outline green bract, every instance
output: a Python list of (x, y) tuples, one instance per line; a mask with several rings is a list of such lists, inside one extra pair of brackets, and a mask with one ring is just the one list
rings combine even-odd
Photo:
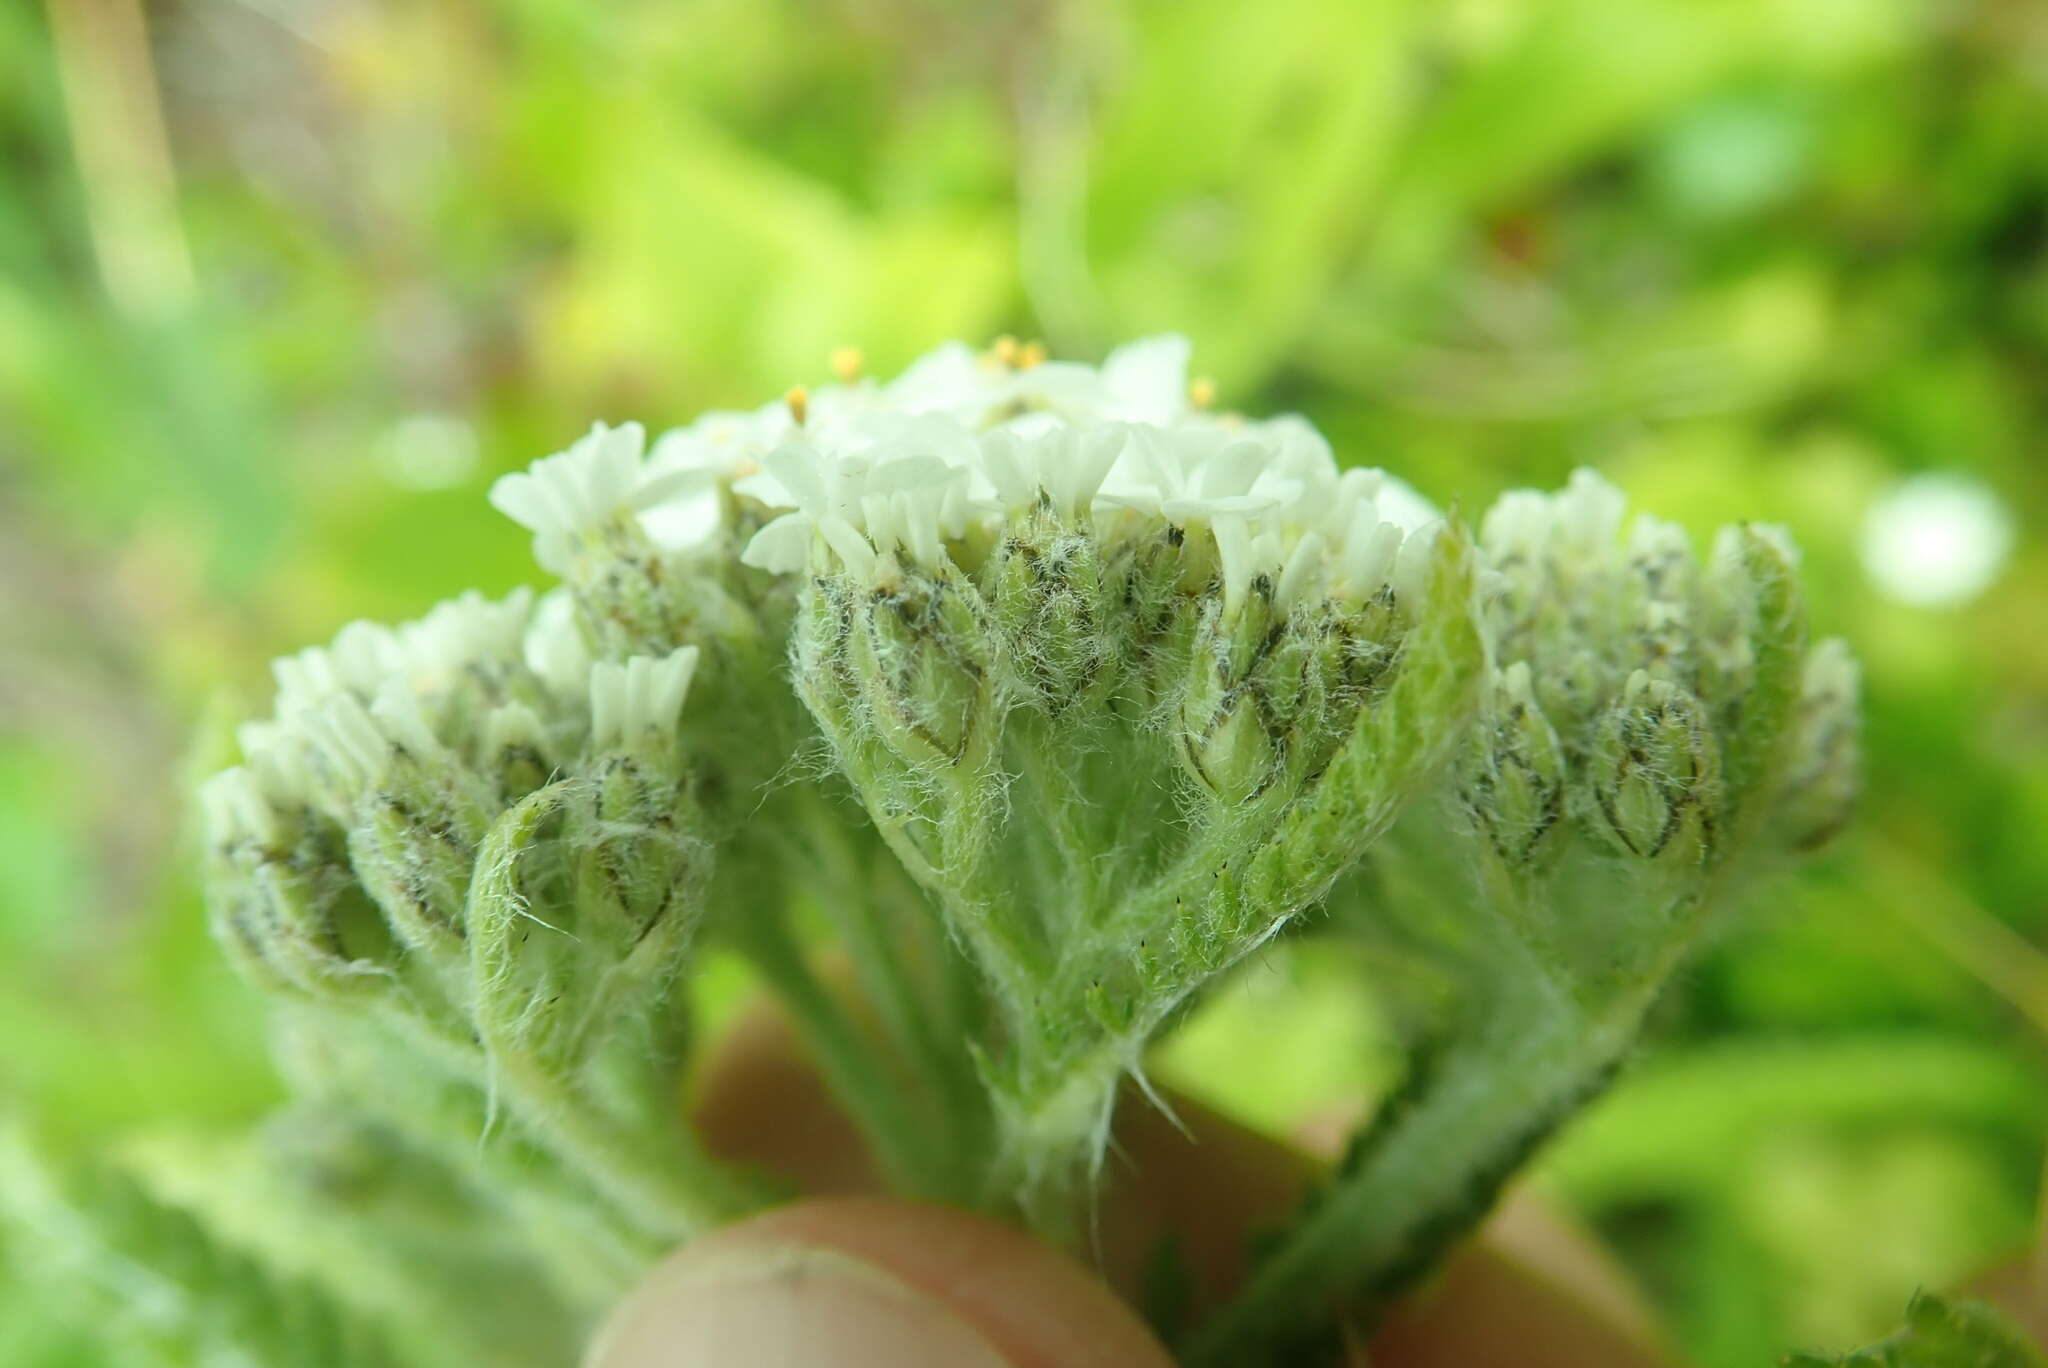
[[(854, 382), (703, 420), (644, 449), (638, 427), (605, 428), (493, 489), (560, 586), (491, 603), (470, 594), (397, 629), (361, 623), (279, 665), (276, 715), (242, 732), (243, 761), (204, 789), (212, 911), (220, 942), (276, 1000), (281, 1055), (301, 1101), (246, 1180), (283, 1193), (321, 1156), (375, 1153), (381, 1181), (459, 1209), (466, 1239), (446, 1278), (502, 1263), (527, 1284), (536, 1361), (574, 1336), (663, 1246), (778, 1194), (704, 1151), (681, 1118), (693, 958), (711, 943), (742, 953), (777, 994), (895, 1187), (1011, 1214), (1080, 1246), (1119, 1096), (1189, 1001), (1279, 934), (1340, 936), (1396, 948), (1418, 972), (1360, 985), (1426, 1018), (1412, 1076), (1297, 1222), (1272, 1234), (1240, 1299), (1184, 1330), (1191, 1362), (1245, 1363), (1425, 1270), (1548, 1132), (1603, 1084), (1731, 884), (1837, 829), (1855, 789), (1855, 668), (1838, 642), (1808, 650), (1788, 542), (1762, 527), (1726, 531), (1701, 565), (1677, 528), (1644, 519), (1623, 535), (1621, 495), (1584, 471), (1560, 495), (1509, 494), (1472, 534), (1379, 471), (1343, 470), (1306, 422), (1211, 415), (1190, 404), (1183, 341), (1128, 346), (1098, 368), (941, 348), (893, 383)], [(293, 1237), (224, 1220), (219, 1186), (190, 1178), (212, 1159), (174, 1147), (115, 1164), (164, 1214), (118, 1226), (131, 1244), (181, 1219), (361, 1333), (506, 1353), (415, 1250), (414, 1210), (342, 1217), (308, 1194)], [(817, 976), (818, 926), (830, 927), (862, 1005)]]

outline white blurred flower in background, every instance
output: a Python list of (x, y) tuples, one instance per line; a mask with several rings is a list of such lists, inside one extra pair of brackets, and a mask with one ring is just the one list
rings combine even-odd
[(1993, 582), (2012, 549), (2015, 533), (2012, 515), (1994, 491), (1975, 477), (1949, 472), (1919, 474), (1898, 482), (1870, 507), (1863, 524), (1862, 556), (1866, 572), (1884, 593), (1901, 601), (1925, 607), (1953, 607), (1974, 598)]

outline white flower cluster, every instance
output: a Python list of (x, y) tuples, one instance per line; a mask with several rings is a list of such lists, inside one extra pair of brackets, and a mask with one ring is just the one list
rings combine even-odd
[[(1609, 568), (1626, 562), (1667, 565), (1691, 559), (1690, 540), (1678, 524), (1639, 513), (1625, 540), (1620, 537), (1627, 501), (1623, 492), (1590, 468), (1574, 470), (1565, 487), (1551, 494), (1533, 489), (1511, 490), (1501, 496), (1483, 518), (1479, 542), (1491, 565), (1502, 570), (1519, 565), (1569, 571), (1574, 564)], [(1755, 522), (1719, 529), (1709, 559), (1710, 566), (1724, 565), (1739, 556), (1742, 529), (1765, 537), (1795, 567), (1799, 554), (1787, 528)]]
[(431, 764), (445, 775), (467, 766), (486, 774), (509, 747), (522, 747), (551, 765), (570, 759), (586, 740), (593, 749), (631, 748), (673, 732), (694, 668), (698, 649), (684, 646), (663, 658), (593, 659), (565, 589), (538, 596), (522, 588), (495, 602), (473, 591), (439, 605), (421, 619), (391, 627), (361, 620), (346, 625), (328, 646), (308, 648), (272, 664), (277, 690), (274, 717), (243, 725), (236, 734), (245, 762), (216, 776), (202, 788), (203, 814), (214, 837), (275, 843), (280, 812), (310, 810), (346, 824), (360, 796), (383, 785), (400, 756)]
[(799, 573), (820, 556), (861, 578), (877, 582), (907, 566), (936, 567), (960, 539), (1045, 504), (1067, 520), (1151, 519), (1214, 536), (1227, 609), (1241, 602), (1253, 580), (1264, 575), (1281, 605), (1322, 594), (1355, 603), (1421, 572), (1437, 513), (1409, 487), (1375, 470), (1340, 472), (1325, 440), (1299, 417), (1259, 421), (1210, 414), (1191, 397), (1186, 339), (1168, 335), (1115, 350), (1100, 367), (1017, 356), (1014, 348), (981, 355), (958, 343), (940, 347), (887, 384), (864, 379), (792, 394), (752, 412), (718, 412), (662, 437), (643, 458), (638, 427), (599, 428), (570, 450), (498, 482), (492, 502), (534, 532), (542, 564), (564, 569), (578, 545), (599, 541), (610, 527), (631, 519), (660, 547), (677, 548), (709, 529), (707, 492), (717, 481), (779, 514), (742, 551), (746, 563), (778, 573)]

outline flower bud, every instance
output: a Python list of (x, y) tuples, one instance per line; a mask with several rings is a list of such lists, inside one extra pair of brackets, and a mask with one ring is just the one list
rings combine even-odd
[(1807, 653), (1804, 609), (1797, 579), (1798, 552), (1782, 527), (1745, 523), (1721, 530), (1708, 565), (1709, 601), (1718, 649), (1702, 662), (1699, 690), (1720, 718), (1726, 805), (1748, 831), (1765, 812), (1789, 761)]
[(1066, 711), (1083, 698), (1102, 696), (1117, 684), (1124, 662), (1118, 658), (1119, 624), (1109, 618), (1115, 607), (1104, 600), (1102, 552), (1095, 538), (1076, 533), (1051, 517), (1048, 509), (1012, 519), (982, 571), (991, 624), (1001, 640), (1005, 687), (1056, 715)]
[(1833, 837), (1850, 819), (1860, 788), (1859, 702), (1860, 682), (1858, 666), (1846, 643), (1837, 637), (1818, 642), (1805, 661), (1799, 715), (1778, 809), (1771, 822), (1771, 832), (1790, 849), (1801, 852), (1816, 849)]
[(491, 710), (485, 717), (478, 748), (479, 772), (496, 779), (501, 792), (510, 798), (530, 793), (546, 782), (554, 766), (553, 748), (541, 718), (528, 705), (514, 702)]
[(1598, 826), (1619, 847), (1641, 858), (1697, 861), (1712, 844), (1720, 797), (1717, 745), (1697, 700), (1683, 688), (1638, 669), (1630, 676), (1619, 699), (1602, 718), (1589, 764)]
[(1563, 815), (1566, 774), (1564, 750), (1534, 695), (1529, 664), (1519, 661), (1494, 675), (1488, 706), (1475, 735), (1475, 742), (1461, 785), (1461, 796), (1474, 820), (1501, 859), (1518, 868), (1535, 862), (1538, 849)]
[(1179, 706), (1180, 760), (1191, 777), (1225, 806), (1247, 802), (1261, 795), (1276, 776), (1287, 736), (1268, 721), (1262, 681), (1256, 677), (1274, 638), (1284, 630), (1284, 623), (1274, 623), (1270, 602), (1256, 595), (1236, 613), (1227, 612), (1219, 599), (1209, 603), (1196, 633), (1185, 692)]
[(397, 952), (386, 928), (351, 876), (340, 833), (309, 813), (278, 812), (249, 769), (234, 767), (206, 782), (199, 793), (206, 845), (210, 920), (216, 938), (251, 977), (276, 991), (327, 999), (373, 997), (390, 989)]
[(855, 599), (849, 644), (853, 677), (857, 681), (869, 720), (885, 743), (901, 760), (915, 767), (968, 768), (993, 742), (996, 729), (992, 642), (981, 601), (971, 585), (955, 577), (905, 574), (889, 586), (878, 586)]

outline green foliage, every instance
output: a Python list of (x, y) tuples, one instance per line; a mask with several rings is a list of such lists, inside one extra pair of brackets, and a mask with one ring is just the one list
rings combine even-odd
[(1905, 1330), (1883, 1343), (1839, 1357), (1827, 1358), (1801, 1354), (1785, 1359), (1788, 1368), (1922, 1368), (2039, 1368), (2048, 1358), (2019, 1331), (1988, 1306), (1970, 1302), (1952, 1302), (1923, 1293), (1909, 1306)]

